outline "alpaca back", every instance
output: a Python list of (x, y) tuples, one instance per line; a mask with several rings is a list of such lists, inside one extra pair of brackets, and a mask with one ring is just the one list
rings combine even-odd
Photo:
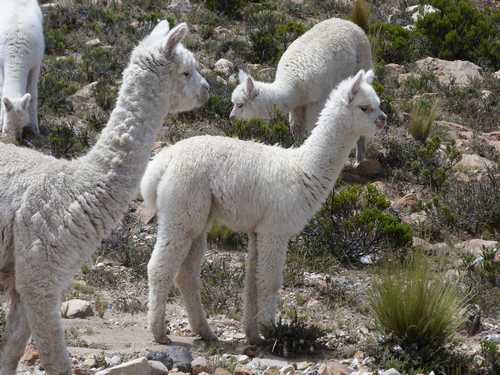
[(366, 35), (362, 29), (352, 22), (336, 18), (331, 18), (316, 25), (292, 43), (282, 56), (277, 68), (276, 81), (284, 82), (296, 92), (298, 104), (317, 101), (324, 102), (329, 94), (339, 82), (363, 69), (367, 70), (372, 67), (372, 60), (370, 44)]

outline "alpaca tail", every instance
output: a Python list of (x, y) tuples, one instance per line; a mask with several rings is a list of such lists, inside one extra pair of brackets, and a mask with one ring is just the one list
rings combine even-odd
[(165, 170), (168, 165), (161, 156), (161, 152), (149, 163), (141, 181), (140, 189), (145, 208), (142, 214), (143, 217), (146, 222), (150, 222), (155, 217), (157, 210), (157, 198), (158, 186)]

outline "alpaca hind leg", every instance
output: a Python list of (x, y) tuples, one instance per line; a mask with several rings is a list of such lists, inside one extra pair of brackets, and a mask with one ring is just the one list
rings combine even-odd
[(173, 236), (163, 230), (159, 224), (157, 240), (150, 260), (148, 264), (149, 303), (148, 310), (148, 319), (149, 327), (155, 339), (159, 343), (166, 344), (171, 343), (167, 336), (165, 321), (166, 304), (169, 292), (173, 285), (173, 280), (175, 275), (183, 263), (191, 248), (192, 240), (186, 236)]
[(279, 301), (279, 291), (283, 282), (283, 271), (285, 263), (289, 237), (278, 236), (265, 233), (267, 234), (257, 234), (257, 255), (258, 253), (256, 282), (257, 288), (257, 306), (258, 310), (257, 317), (257, 322), (259, 330), (264, 326), (268, 326), (274, 323)]
[(366, 152), (366, 138), (363, 136), (362, 136), (358, 139), (357, 143), (356, 152), (356, 160), (357, 164), (361, 163), (365, 158)]
[(290, 131), (292, 135), (295, 140), (303, 140), (305, 136), (305, 112), (306, 106), (295, 107), (289, 114)]
[(200, 278), (202, 257), (207, 247), (206, 233), (203, 234), (194, 240), (190, 251), (181, 266), (176, 277), (176, 284), (181, 292), (188, 314), (190, 325), (193, 331), (201, 336), (204, 340), (211, 341), (218, 339), (210, 328), (206, 319), (206, 314), (201, 303), (200, 286)]
[(257, 344), (261, 341), (258, 330), (257, 323), (257, 288), (256, 284), (257, 262), (256, 233), (248, 233), (248, 251), (246, 263), (245, 280), (245, 285), (243, 295), (244, 309), (243, 324), (246, 337), (251, 344)]
[(40, 72), (40, 67), (38, 66), (31, 69), (28, 76), (28, 84), (27, 91), (31, 94), (30, 108), (29, 106), (30, 121), (33, 133), (39, 135), (38, 112), (38, 83)]
[(24, 352), (25, 347), (30, 335), (30, 331), (23, 305), (17, 292), (13, 288), (10, 293), (10, 304), (4, 341), (3, 348), (0, 355), (0, 375), (12, 375), (16, 373), (16, 369), (19, 361)]

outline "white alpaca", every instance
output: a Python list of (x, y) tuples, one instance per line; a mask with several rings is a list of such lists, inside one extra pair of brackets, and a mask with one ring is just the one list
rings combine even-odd
[(386, 115), (379, 108), (380, 101), (372, 87), (373, 72), (360, 71), (355, 77), (346, 79), (333, 91), (320, 116), (317, 126), (301, 147), (289, 149), (226, 137), (204, 136), (189, 138), (161, 151), (148, 166), (141, 184), (141, 191), (147, 208), (158, 213), (158, 234), (152, 257), (148, 265), (149, 289), (149, 324), (156, 341), (168, 344), (164, 322), (166, 300), (175, 275), (177, 285), (183, 295), (192, 329), (206, 339), (215, 338), (207, 323), (200, 299), (200, 263), (206, 247), (206, 234), (214, 220), (236, 231), (246, 232), (249, 237), (249, 252), (246, 275), (244, 327), (249, 342), (259, 342), (259, 328), (273, 321), (278, 301), (277, 293), (282, 283), (282, 273), (289, 239), (300, 231), (318, 210), (333, 187), (351, 148), (360, 136), (373, 136), (377, 127), (384, 127)]
[(42, 14), (37, 0), (1, 0), (0, 5), (0, 96), (2, 100), (0, 108), (0, 122), (2, 126), (2, 135), (20, 136), (24, 127), (31, 126), (34, 133), (39, 134), (37, 113), (38, 95), (38, 82), (44, 50), (42, 19)]
[(149, 159), (151, 146), (166, 114), (187, 110), (202, 105), (208, 98), (208, 84), (196, 69), (196, 62), (192, 54), (179, 43), (187, 33), (187, 24), (180, 24), (169, 32), (168, 22), (163, 21), (139, 45), (132, 53), (129, 64), (123, 75), (123, 81), (115, 108), (97, 143), (85, 156), (71, 161), (58, 159), (27, 149), (0, 143), (0, 249), (0, 286), (8, 289), (11, 303), (8, 316), (6, 334), (0, 360), (0, 375), (13, 375), (31, 332), (41, 356), (41, 362), (48, 375), (70, 375), (71, 368), (64, 342), (64, 334), (60, 319), (60, 307), (63, 290), (69, 286), (71, 280), (126, 211), (129, 203), (137, 194), (140, 181)]
[[(244, 72), (240, 71), (240, 83), (233, 92), (232, 96), (233, 108), (229, 117), (245, 119), (256, 118), (270, 119), (275, 108), (285, 113), (289, 113), (291, 130), (295, 138), (302, 138), (308, 135), (315, 125), (319, 115), (332, 89), (344, 79), (355, 74), (362, 69), (367, 70), (372, 68), (372, 60), (370, 44), (366, 35), (362, 29), (352, 22), (337, 18), (332, 18), (319, 23), (293, 42), (283, 54), (278, 64), (274, 82), (270, 83), (256, 81)], [(357, 148), (357, 161), (363, 161), (365, 152), (365, 139), (361, 138)]]

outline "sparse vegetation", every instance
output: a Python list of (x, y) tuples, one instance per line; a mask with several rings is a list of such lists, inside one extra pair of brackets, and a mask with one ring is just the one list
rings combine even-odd
[(367, 34), (369, 30), (369, 22), (370, 12), (367, 3), (363, 0), (356, 0), (353, 9), (351, 19), (352, 17), (352, 21), (362, 28)]
[(464, 320), (465, 315), (466, 297), (449, 281), (437, 273), (433, 271), (432, 266), (422, 253), (416, 253), (411, 260), (401, 264), (390, 263), (381, 269), (379, 277), (375, 279), (369, 297), (370, 305), (379, 328), (383, 333), (389, 335), (392, 339), (409, 353), (415, 352), (431, 360), (432, 356), (443, 349), (445, 344), (449, 343)]
[(409, 132), (415, 140), (421, 143), (425, 143), (429, 136), (433, 125), (438, 115), (437, 110), (437, 102), (431, 103), (427, 101), (423, 100), (419, 100), (413, 104), (412, 110), (410, 114), (409, 127)]

